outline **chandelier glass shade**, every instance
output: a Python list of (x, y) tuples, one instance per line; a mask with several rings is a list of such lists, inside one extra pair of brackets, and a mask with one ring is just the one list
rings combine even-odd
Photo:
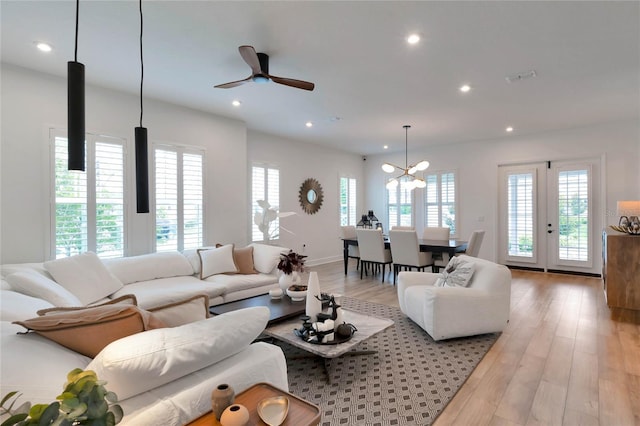
[(405, 167), (398, 166), (391, 163), (387, 162), (382, 165), (382, 170), (387, 173), (393, 173), (397, 170), (402, 172), (399, 176), (389, 179), (386, 185), (387, 189), (391, 190), (395, 189), (402, 181), (404, 187), (410, 190), (417, 188), (426, 188), (426, 182), (421, 178), (414, 175), (418, 172), (426, 170), (429, 166), (429, 161), (423, 160), (414, 165), (408, 165), (408, 129), (412, 126), (408, 125), (404, 125), (405, 133)]

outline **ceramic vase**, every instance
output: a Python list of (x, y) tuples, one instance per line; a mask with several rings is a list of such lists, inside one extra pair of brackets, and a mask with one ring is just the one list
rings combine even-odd
[(308, 286), (307, 290), (306, 307), (306, 315), (310, 317), (312, 322), (317, 321), (317, 316), (322, 310), (322, 303), (320, 299), (321, 294), (318, 276), (316, 271), (311, 271), (309, 277)]
[(219, 384), (212, 392), (211, 398), (212, 410), (217, 420), (220, 420), (221, 416), (225, 409), (233, 404), (235, 396), (234, 390), (230, 385), (226, 384)]
[(225, 409), (221, 416), (220, 421), (221, 426), (244, 426), (248, 424), (250, 417), (248, 409), (244, 406), (240, 404), (233, 404)]
[(283, 292), (283, 294), (286, 294), (286, 290), (292, 285), (300, 284), (300, 279), (299, 275), (297, 271), (294, 271), (290, 274), (282, 274), (279, 279), (279, 285)]

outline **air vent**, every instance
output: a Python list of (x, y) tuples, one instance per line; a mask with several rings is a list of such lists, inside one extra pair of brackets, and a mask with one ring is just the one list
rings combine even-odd
[(507, 76), (505, 78), (508, 83), (514, 83), (522, 81), (528, 79), (533, 78), (537, 76), (537, 74), (535, 70), (531, 70), (529, 71), (523, 72)]

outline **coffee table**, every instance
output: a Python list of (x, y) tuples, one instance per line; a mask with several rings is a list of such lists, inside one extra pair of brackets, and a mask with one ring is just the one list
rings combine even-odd
[(337, 344), (315, 344), (306, 342), (294, 334), (293, 330), (302, 326), (302, 321), (298, 318), (285, 320), (269, 326), (263, 331), (263, 334), (290, 344), (314, 355), (323, 358), (325, 370), (329, 382), (331, 377), (329, 373), (331, 359), (342, 356), (363, 355), (368, 355), (376, 353), (376, 351), (359, 351), (353, 349), (358, 345), (369, 338), (393, 325), (393, 321), (389, 319), (375, 317), (349, 310), (343, 309), (343, 317), (345, 322), (353, 324), (357, 329), (350, 340)]
[[(319, 424), (321, 417), (320, 408), (316, 405), (311, 403), (288, 392), (286, 392), (267, 383), (259, 383), (238, 394), (235, 398), (234, 403), (243, 405), (248, 409), (250, 416), (249, 425), (262, 425), (266, 424), (260, 419), (256, 408), (259, 402), (265, 398), (277, 396), (286, 396), (289, 400), (289, 409), (288, 414), (282, 426), (315, 426)], [(215, 418), (214, 413), (210, 412), (188, 424), (187, 426), (218, 426), (221, 424)]]
[(297, 318), (305, 313), (306, 305), (306, 301), (293, 302), (289, 296), (284, 295), (279, 299), (273, 299), (267, 294), (247, 298), (214, 306), (209, 308), (209, 312), (213, 315), (218, 315), (237, 310), (251, 307), (262, 306), (268, 307), (270, 311), (269, 325), (292, 318)]

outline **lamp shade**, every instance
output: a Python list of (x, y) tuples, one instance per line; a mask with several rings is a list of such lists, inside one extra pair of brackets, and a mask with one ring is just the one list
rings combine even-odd
[(149, 213), (149, 195), (148, 172), (148, 157), (147, 134), (147, 129), (144, 127), (135, 127), (135, 145), (136, 185), (136, 195), (137, 213)]
[(395, 169), (396, 168), (392, 165), (388, 163), (384, 163), (382, 166), (382, 170), (387, 173), (393, 173)]
[(617, 210), (618, 216), (640, 216), (640, 201), (617, 201)]
[(85, 171), (85, 73), (83, 64), (75, 61), (68, 61), (68, 128), (68, 170), (72, 170)]

